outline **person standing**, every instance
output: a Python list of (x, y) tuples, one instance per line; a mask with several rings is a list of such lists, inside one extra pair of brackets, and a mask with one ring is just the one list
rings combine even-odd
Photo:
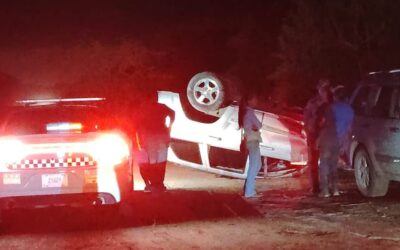
[(239, 109), (239, 127), (243, 129), (244, 133), (244, 137), (246, 141), (246, 145), (248, 152), (249, 162), (249, 166), (244, 186), (244, 198), (256, 198), (262, 195), (257, 194), (255, 186), (256, 177), (261, 167), (261, 157), (260, 148), (261, 136), (260, 131), (262, 124), (257, 118), (253, 107), (255, 107), (257, 101), (255, 96), (252, 97), (249, 102), (246, 96), (242, 98)]
[(167, 107), (166, 105), (158, 103), (158, 95), (151, 94), (147, 99), (137, 126), (136, 136), (138, 151), (138, 161), (140, 172), (145, 184), (145, 191), (165, 191), (166, 189), (164, 182), (166, 167), (168, 149), (170, 141), (170, 129), (175, 117), (174, 111)]
[(310, 186), (312, 194), (319, 194), (319, 171), (318, 163), (319, 159), (318, 140), (319, 134), (321, 127), (324, 112), (331, 101), (330, 83), (329, 80), (320, 80), (317, 86), (317, 95), (310, 99), (307, 104), (304, 110), (304, 128), (307, 136), (308, 156), (308, 173)]
[(319, 145), (320, 151), (320, 197), (330, 197), (330, 195), (339, 196), (337, 167), (340, 154), (340, 150), (344, 145), (351, 132), (352, 123), (354, 118), (354, 113), (351, 106), (345, 101), (345, 92), (343, 87), (335, 88), (334, 95), (334, 101), (327, 109), (324, 115), (324, 123), (320, 133)]

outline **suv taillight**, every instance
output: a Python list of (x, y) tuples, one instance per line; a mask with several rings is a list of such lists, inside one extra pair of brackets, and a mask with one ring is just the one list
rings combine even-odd
[(129, 158), (129, 145), (124, 137), (117, 133), (106, 133), (99, 136), (99, 137), (89, 142), (71, 143), (54, 143), (50, 145), (46, 144), (26, 144), (14, 138), (5, 138), (0, 139), (0, 167), (5, 167), (11, 164), (17, 163), (23, 160), (30, 155), (39, 155), (56, 153), (60, 157), (64, 157), (65, 153), (85, 153), (91, 155), (93, 159), (99, 167), (103, 166), (112, 167), (121, 163)]
[(23, 143), (15, 139), (0, 139), (0, 167), (3, 167), (11, 163), (16, 162), (20, 160), (25, 156), (27, 152), (26, 147)]

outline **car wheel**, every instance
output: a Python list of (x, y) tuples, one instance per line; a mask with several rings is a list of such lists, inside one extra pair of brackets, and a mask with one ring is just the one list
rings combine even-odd
[(224, 101), (225, 97), (225, 93), (224, 88), (221, 81), (215, 74), (208, 72), (204, 72), (196, 74), (192, 77), (188, 84), (187, 89), (187, 97), (189, 101), (193, 108), (204, 113), (212, 112), (218, 110), (222, 105)]
[(356, 151), (354, 162), (354, 166), (356, 183), (359, 191), (365, 196), (370, 197), (377, 197), (386, 195), (387, 191), (388, 191), (389, 181), (387, 178), (378, 175), (372, 164), (368, 154), (366, 150), (361, 148)]

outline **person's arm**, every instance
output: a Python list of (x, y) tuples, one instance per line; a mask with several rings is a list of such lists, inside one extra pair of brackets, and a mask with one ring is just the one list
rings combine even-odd
[(243, 125), (244, 129), (248, 131), (251, 130), (256, 131), (260, 129), (261, 127), (261, 122), (257, 121), (259, 120), (257, 119), (253, 109), (249, 108), (247, 108), (244, 116)]
[(252, 113), (252, 129), (255, 131), (257, 131), (261, 129), (262, 125), (262, 124), (258, 119), (254, 111)]
[(347, 129), (347, 134), (349, 138), (351, 138), (352, 130), (354, 119), (354, 112), (350, 105), (349, 106), (349, 111), (350, 115), (348, 116), (350, 116), (349, 123)]
[(335, 119), (334, 108), (332, 105), (329, 105), (325, 107), (321, 107), (321, 111), (322, 113), (323, 114), (319, 115), (318, 124), (319, 122), (319, 128), (322, 128), (329, 124), (333, 124), (335, 123)]
[(304, 114), (303, 120), (304, 124), (304, 128), (307, 133), (308, 133), (313, 129), (310, 127), (312, 122), (311, 121), (313, 115), (312, 112), (311, 103), (311, 99), (307, 104), (304, 109), (303, 116)]

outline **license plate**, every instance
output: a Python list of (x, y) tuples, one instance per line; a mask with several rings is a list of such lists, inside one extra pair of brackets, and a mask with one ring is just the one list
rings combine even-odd
[(68, 179), (66, 174), (65, 174), (59, 173), (61, 174), (46, 174), (42, 175), (42, 187), (44, 188), (63, 187), (68, 186)]
[(85, 182), (86, 184), (90, 184), (97, 183), (97, 171), (95, 170), (86, 170), (84, 171), (85, 177)]
[(3, 184), (7, 185), (8, 184), (21, 184), (21, 181), (20, 174), (16, 173), (6, 173), (4, 174), (3, 175)]

